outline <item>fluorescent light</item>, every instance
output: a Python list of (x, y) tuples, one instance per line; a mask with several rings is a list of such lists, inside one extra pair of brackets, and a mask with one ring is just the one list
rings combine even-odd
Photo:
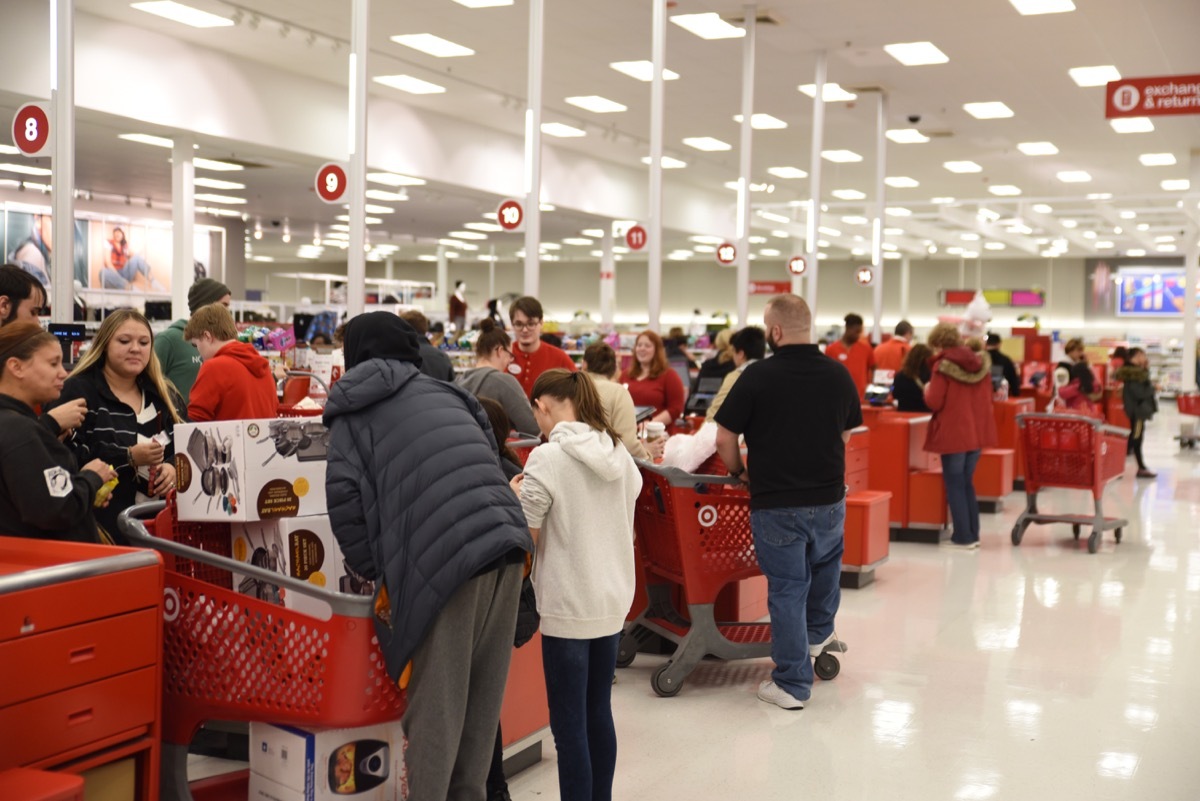
[(864, 157), (852, 151), (843, 149), (837, 149), (835, 150), (824, 150), (821, 154), (822, 158), (835, 163), (844, 163), (861, 162)]
[(1040, 142), (1024, 142), (1017, 145), (1018, 149), (1026, 155), (1033, 156), (1055, 155), (1060, 151), (1053, 143), (1046, 141)]
[[(561, 250), (562, 248), (561, 244), (554, 242), (542, 242), (540, 245), (540, 249), (545, 250)], [(614, 252), (621, 252), (615, 248), (614, 247)], [(626, 250), (622, 252), (627, 252)]]
[[(823, 84), (822, 94), (824, 102), (848, 102), (857, 99), (857, 94), (848, 91), (842, 88), (838, 83), (827, 82)], [(815, 84), (806, 84), (798, 86), (798, 90), (802, 93), (810, 97), (815, 99), (816, 93), (816, 88)]]
[(234, 20), (169, 0), (157, 0), (153, 2), (139, 2), (131, 4), (131, 8), (197, 28), (227, 27), (235, 25)]
[(583, 109), (597, 113), (608, 113), (623, 112), (627, 110), (627, 106), (597, 95), (590, 95), (588, 96), (577, 96), (565, 98), (565, 102)]
[(1119, 118), (1110, 120), (1111, 127), (1118, 133), (1138, 133), (1153, 132), (1155, 128), (1152, 121), (1147, 117), (1132, 117), (1128, 118)]
[(914, 188), (919, 186), (919, 182), (912, 178), (907, 176), (895, 176), (885, 178), (885, 183), (889, 186), (896, 188)]
[(422, 254), (417, 257), (418, 261), (429, 262), (434, 262), (438, 261), (438, 256), (430, 254)]
[(197, 169), (203, 169), (226, 172), (233, 171), (241, 171), (244, 169), (243, 165), (229, 162), (202, 158), (197, 157), (193, 159), (193, 166)]
[(781, 251), (777, 249), (769, 248), (764, 248), (759, 251), (759, 255), (765, 257), (777, 257), (781, 255)]
[(936, 197), (932, 198), (930, 202), (939, 205), (949, 205), (955, 203), (955, 197)]
[[(788, 127), (787, 123), (771, 115), (763, 113), (756, 113), (751, 115), (751, 127), (756, 130), (763, 130), (784, 129)], [(743, 118), (741, 114), (735, 114), (733, 120), (740, 124)]]
[(901, 43), (885, 45), (884, 50), (897, 61), (906, 66), (914, 66), (946, 63), (949, 59), (943, 52), (930, 42)]
[(886, 214), (894, 216), (901, 216), (906, 217), (912, 215), (912, 210), (902, 207), (888, 207), (885, 212)]
[(424, 33), (414, 34), (398, 35), (390, 37), (393, 42), (439, 58), (473, 56), (476, 51), (432, 34)]
[(857, 215), (848, 215), (841, 217), (842, 222), (851, 225), (867, 225), (870, 221), (865, 217)]
[(682, 140), (684, 144), (699, 150), (709, 152), (731, 150), (732, 146), (729, 144), (712, 137), (690, 137)]
[(560, 138), (576, 138), (586, 136), (586, 131), (560, 122), (541, 123), (541, 130), (543, 134)]
[(981, 207), (977, 210), (976, 215), (978, 218), (990, 223), (996, 222), (1001, 216), (1000, 214), (990, 209)]
[(698, 245), (693, 248), (694, 253), (715, 253), (716, 248), (714, 246), (702, 245)]
[(194, 178), (194, 186), (199, 187), (224, 191), (245, 189), (245, 185), (241, 183), (216, 179), (201, 176)]
[(1089, 200), (1111, 200), (1113, 196), (1112, 193), (1088, 193), (1085, 197)]
[(449, 236), (457, 239), (472, 240), (485, 240), (488, 238), (486, 234), (474, 231), (449, 231)]
[(979, 241), (981, 238), (980, 234), (972, 232), (960, 234), (960, 240), (971, 242), (975, 241)]
[[(240, 205), (249, 202), (244, 198), (238, 197), (204, 193), (198, 193), (194, 195), (194, 199), (198, 201), (231, 205)], [(0, 165), (1, 170), (4, 165)]]
[(722, 19), (718, 12), (686, 14), (670, 16), (669, 20), (673, 23), (703, 39), (709, 40), (739, 38), (744, 37), (746, 33), (745, 29), (731, 24)]
[(892, 129), (886, 131), (885, 135), (892, 141), (901, 144), (927, 143), (931, 139), (916, 129)]
[(563, 239), (562, 243), (566, 245), (577, 246), (591, 246), (595, 242), (591, 239), (579, 237), (569, 237)]
[(395, 209), (388, 207), (367, 203), (364, 208), (366, 212), (374, 214), (389, 214), (394, 213)]
[(1088, 172), (1080, 170), (1072, 171), (1061, 171), (1057, 173), (1057, 179), (1064, 183), (1082, 183), (1089, 182), (1093, 179)]
[(595, 228), (597, 229), (585, 229), (580, 233), (584, 236), (595, 239), (602, 238), (605, 233), (604, 229)]
[(1005, 244), (1000, 242), (988, 242), (983, 245), (986, 250), (999, 251), (1005, 249)]
[(1063, 228), (1074, 229), (1078, 227), (1078, 221), (1073, 219), (1064, 219), (1059, 221)]
[(858, 190), (848, 189), (841, 189), (832, 191), (833, 196), (843, 200), (860, 200), (865, 199), (866, 195)]
[[(645, 60), (633, 61), (613, 62), (608, 65), (613, 69), (640, 81), (649, 82), (653, 80), (653, 65), (651, 61)], [(663, 81), (675, 80), (679, 79), (679, 74), (663, 67)]]
[[(774, 191), (774, 185), (767, 183), (755, 183), (751, 182), (750, 187), (750, 192), (757, 193), (765, 192), (770, 193)], [(725, 188), (736, 191), (740, 188), (740, 181), (727, 181), (723, 184)]]
[[(367, 216), (365, 219), (365, 224), (371, 225), (382, 224), (383, 220), (380, 218)], [(335, 217), (337, 220), (348, 223), (349, 221), (349, 214), (342, 214)]]
[(52, 170), (24, 164), (16, 163), (4, 163), (0, 165), (0, 171), (36, 176), (48, 176), (52, 174)]
[(767, 172), (776, 177), (783, 179), (801, 179), (808, 176), (807, 172), (798, 168), (790, 166), (784, 166), (782, 167), (774, 167), (768, 168)]
[(1008, 0), (1021, 15), (1035, 15), (1070, 12), (1075, 10), (1075, 6), (1072, 0)]
[(1143, 249), (1131, 249), (1126, 251), (1126, 255), (1132, 257), (1144, 257), (1147, 252)]
[(982, 167), (978, 164), (972, 161), (948, 161), (943, 164), (944, 168), (955, 173), (961, 174), (982, 172)]
[(986, 102), (979, 102), (967, 103), (963, 105), (964, 110), (977, 119), (996, 119), (1013, 117), (1014, 113), (1007, 105), (999, 101), (988, 101)]
[[(337, 223), (329, 225), (330, 230), (333, 231), (345, 233), (348, 233), (350, 229), (350, 225), (343, 223)], [(328, 235), (332, 237), (332, 234)]]
[(1155, 242), (1158, 243), (1168, 242), (1172, 242), (1176, 241), (1175, 237), (1171, 235), (1164, 235), (1155, 237)]
[(472, 9), (499, 7), (513, 5), (514, 0), (452, 0), (460, 5)]
[(1105, 66), (1083, 67), (1069, 69), (1068, 74), (1079, 87), (1091, 87), (1104, 86), (1110, 82), (1120, 80), (1121, 76), (1120, 72), (1112, 65)]
[[(1188, 191), (1190, 188), (1190, 180), (1185, 179), (1162, 180), (1161, 186), (1164, 191)], [(4, 168), (1, 164), (0, 168)]]
[(20, 152), (20, 150), (14, 146), (8, 145), (0, 144), (0, 155), (18, 155)]
[(119, 139), (137, 143), (166, 148), (173, 148), (173, 140), (169, 138), (140, 133), (118, 134)]
[(504, 231), (501, 225), (492, 223), (468, 222), (463, 225), (464, 230), (465, 229), (487, 233), (495, 233)]
[(1137, 215), (1137, 212), (1132, 210), (1124, 210), (1119, 213), (1119, 218), (1128, 220), (1136, 219)]
[(446, 87), (405, 74), (390, 75), (377, 76), (372, 79), (378, 83), (404, 92), (416, 95), (438, 94), (446, 92)]
[[(661, 159), (661, 165), (662, 169), (680, 169), (687, 167), (687, 162), (665, 155)], [(642, 164), (650, 165), (652, 161), (649, 155), (641, 158)]]
[(422, 179), (394, 173), (386, 172), (375, 172), (366, 174), (367, 181), (394, 187), (409, 186), (418, 186), (425, 185), (426, 181)]
[(1155, 250), (1159, 252), (1167, 253), (1176, 251), (1177, 247), (1175, 244), (1159, 244), (1161, 245), (1156, 245)]
[(819, 232), (832, 237), (839, 237), (843, 234), (840, 230), (831, 228), (826, 226), (822, 226), (819, 228)]
[(1098, 249), (1110, 249), (1114, 247), (1114, 242), (1105, 240), (1103, 241), (1097, 241), (1094, 246)]
[(993, 185), (989, 187), (989, 192), (998, 196), (1016, 196), (1021, 194), (1021, 190), (1014, 185)]
[(1139, 156), (1139, 161), (1145, 166), (1171, 166), (1177, 163), (1176, 157), (1171, 153), (1147, 153)]
[(405, 191), (397, 192), (393, 192), (372, 188), (368, 188), (364, 194), (367, 199), (389, 202), (404, 202), (410, 199)]
[(1047, 204), (1039, 203), (1040, 204), (1035, 204), (1032, 208), (1033, 211), (1040, 214), (1049, 214), (1053, 212), (1053, 207)]
[(550, 203), (544, 202), (539, 203), (539, 211), (546, 212), (551, 212), (555, 211), (557, 207)]

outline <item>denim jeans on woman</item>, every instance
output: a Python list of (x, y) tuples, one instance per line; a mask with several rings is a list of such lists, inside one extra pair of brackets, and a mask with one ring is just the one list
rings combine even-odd
[(751, 523), (759, 565), (768, 581), (768, 606), (772, 629), (771, 656), (776, 665), (771, 677), (775, 683), (799, 700), (809, 700), (814, 675), (809, 650), (810, 643), (822, 643), (833, 633), (835, 616), (840, 602), (841, 559), (844, 547), (845, 499), (831, 505), (752, 510)]
[(973, 478), (980, 456), (980, 450), (941, 455), (942, 468), (947, 500), (950, 508), (953, 528), (951, 540), (957, 544), (970, 544), (979, 541), (980, 523), (980, 511), (973, 482)]
[(617, 749), (616, 733), (611, 710), (611, 689), (616, 663), (620, 632), (610, 636), (586, 640), (567, 639), (542, 635), (542, 650), (551, 728), (556, 747), (561, 801), (611, 801)]

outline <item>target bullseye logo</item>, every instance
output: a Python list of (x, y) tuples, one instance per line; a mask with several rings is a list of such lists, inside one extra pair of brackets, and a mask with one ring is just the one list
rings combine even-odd
[(716, 524), (718, 517), (717, 509), (711, 505), (705, 505), (699, 509), (698, 516), (698, 521), (702, 527), (710, 527)]
[(178, 618), (181, 608), (180, 598), (178, 592), (174, 588), (168, 587), (164, 589), (164, 599), (163, 603), (164, 621), (168, 622), (172, 622)]

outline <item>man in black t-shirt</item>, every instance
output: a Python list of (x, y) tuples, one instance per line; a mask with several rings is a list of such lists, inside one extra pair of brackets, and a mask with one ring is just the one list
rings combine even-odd
[[(803, 299), (791, 294), (777, 296), (768, 303), (764, 320), (773, 357), (749, 366), (734, 386), (717, 414), (717, 450), (730, 474), (749, 486), (752, 528), (759, 564), (768, 581), (768, 605), (772, 626), (772, 657), (776, 665), (771, 678), (759, 685), (758, 698), (786, 709), (801, 709), (810, 696), (813, 679), (812, 656), (834, 640), (834, 620), (840, 601), (840, 579), (845, 513), (845, 445), (851, 430), (862, 423), (859, 395), (850, 373), (841, 363), (825, 357), (811, 340), (811, 312)], [(754, 465), (753, 479), (741, 459), (737, 436), (743, 435)]]
[(1001, 337), (993, 333), (988, 333), (986, 341), (986, 347), (992, 362), (993, 375), (995, 375), (998, 367), (1003, 379), (1008, 385), (1008, 394), (1010, 398), (1020, 397), (1020, 380), (1017, 374), (1013, 360), (1000, 350)]

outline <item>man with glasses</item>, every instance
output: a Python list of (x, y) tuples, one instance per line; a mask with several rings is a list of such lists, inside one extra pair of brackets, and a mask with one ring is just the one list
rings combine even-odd
[(543, 372), (555, 368), (564, 368), (571, 371), (577, 370), (574, 362), (563, 350), (541, 340), (544, 313), (540, 301), (530, 296), (523, 296), (512, 302), (509, 311), (517, 346), (513, 351), (513, 366), (509, 368), (516, 376), (527, 396), (531, 394), (534, 383)]

